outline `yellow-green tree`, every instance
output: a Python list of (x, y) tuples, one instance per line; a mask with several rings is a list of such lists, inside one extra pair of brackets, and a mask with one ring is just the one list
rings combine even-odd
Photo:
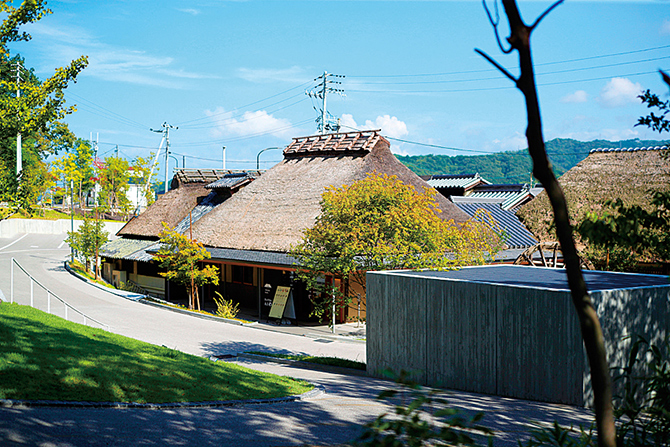
[(188, 293), (189, 309), (193, 309), (195, 302), (200, 311), (200, 302), (197, 287), (211, 283), (218, 286), (219, 278), (219, 272), (216, 266), (210, 265), (200, 268), (197, 263), (212, 257), (202, 244), (188, 237), (173, 230), (163, 223), (164, 228), (159, 235), (161, 246), (154, 258), (162, 268), (167, 268), (166, 272), (158, 273), (168, 280), (185, 285)]
[(142, 188), (142, 192), (146, 200), (147, 206), (150, 206), (155, 200), (155, 194), (151, 187), (151, 182), (155, 176), (151, 169), (153, 161), (154, 153), (150, 153), (148, 157), (138, 157), (134, 159), (131, 165), (133, 172), (131, 181)]
[[(308, 288), (316, 293), (312, 294), (315, 307), (313, 314), (321, 318), (335, 306), (341, 308), (348, 306), (355, 294), (351, 284), (357, 284), (359, 289), (365, 289), (365, 272), (372, 270), (429, 268), (434, 269), (456, 268), (463, 265), (481, 264), (501, 248), (503, 242), (491, 219), (481, 215), (461, 225), (441, 219), (435, 197), (436, 191), (428, 188), (418, 192), (413, 186), (405, 184), (395, 176), (372, 173), (367, 178), (339, 188), (330, 186), (322, 195), (321, 212), (312, 228), (305, 230), (301, 242), (290, 251), (297, 260), (298, 278), (305, 282)], [(338, 288), (323, 281), (324, 274), (343, 280), (344, 288)]]
[(104, 159), (104, 164), (99, 166), (97, 170), (97, 175), (101, 189), (99, 195), (100, 205), (103, 209), (114, 212), (119, 211), (126, 213), (130, 210), (130, 202), (126, 194), (130, 178), (130, 164), (126, 159), (119, 157), (108, 157)]
[[(51, 13), (44, 0), (27, 0), (15, 7), (12, 1), (0, 0), (0, 13), (3, 17), (0, 27), (0, 159), (3, 169), (0, 173), (0, 199), (11, 203), (14, 208), (30, 210), (34, 202), (30, 201), (42, 192), (35, 190), (43, 185), (34, 179), (40, 179), (45, 168), (43, 158), (73, 144), (74, 137), (62, 120), (76, 109), (66, 106), (63, 92), (87, 64), (87, 58), (83, 56), (73, 61), (67, 66), (56, 69), (55, 73), (45, 80), (39, 80), (30, 69), (26, 67), (25, 60), (18, 54), (12, 56), (8, 48), (9, 43), (30, 40), (31, 36), (19, 29), (24, 25), (38, 21), (45, 15)], [(20, 133), (22, 140), (22, 175), (16, 176), (17, 154), (17, 137)]]

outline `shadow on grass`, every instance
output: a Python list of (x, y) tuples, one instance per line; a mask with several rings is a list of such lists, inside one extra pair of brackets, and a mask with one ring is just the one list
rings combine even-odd
[(89, 327), (73, 324), (25, 306), (2, 304), (0, 308), (0, 398), (34, 400), (40, 399), (51, 400), (104, 402), (192, 402), (280, 397), (305, 392), (305, 385), (290, 379), (273, 376), (222, 363), (214, 363), (206, 359), (189, 355), (167, 348), (152, 345)]

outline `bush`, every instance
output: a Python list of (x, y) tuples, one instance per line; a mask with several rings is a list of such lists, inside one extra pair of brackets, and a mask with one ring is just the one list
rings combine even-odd
[(232, 299), (226, 300), (219, 292), (215, 292), (215, 296), (213, 298), (217, 306), (216, 315), (224, 318), (231, 319), (235, 319), (239, 311), (239, 304), (232, 301)]

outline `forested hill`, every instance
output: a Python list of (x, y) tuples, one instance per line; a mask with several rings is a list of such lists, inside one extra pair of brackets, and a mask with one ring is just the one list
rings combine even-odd
[[(418, 175), (447, 174), (471, 174), (478, 173), (485, 179), (493, 183), (529, 183), (532, 166), (532, 162), (527, 150), (501, 152), (487, 155), (470, 156), (425, 155), (417, 156), (396, 156), (400, 161)], [(583, 142), (571, 139), (553, 139), (545, 144), (557, 178), (585, 158), (591, 149), (600, 148), (623, 148), (658, 146), (670, 144), (670, 140), (659, 141), (651, 140), (626, 140), (614, 142), (605, 140), (596, 140), (588, 142)]]

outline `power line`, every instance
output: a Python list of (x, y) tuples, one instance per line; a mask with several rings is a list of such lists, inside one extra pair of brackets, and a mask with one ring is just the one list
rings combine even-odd
[[(423, 77), (442, 76), (464, 74), (482, 73), (489, 72), (496, 72), (497, 70), (493, 68), (488, 69), (472, 70), (434, 73), (412, 74), (384, 75), (358, 75), (348, 76), (351, 78), (391, 78), (414, 77)], [(613, 53), (602, 55), (570, 59), (566, 60), (541, 63), (535, 63), (534, 67), (542, 66), (553, 65), (591, 60), (646, 52), (670, 48), (670, 45), (661, 46), (624, 52)]]

